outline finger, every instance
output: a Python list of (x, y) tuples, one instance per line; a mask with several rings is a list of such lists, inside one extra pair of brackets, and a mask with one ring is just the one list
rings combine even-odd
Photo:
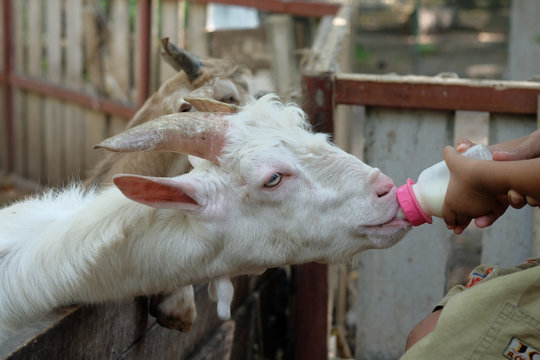
[(456, 217), (456, 221), (457, 225), (467, 225), (470, 223), (471, 219), (467, 216), (462, 214), (458, 214)]
[(519, 193), (516, 191), (512, 189), (510, 189), (507, 194), (509, 204), (514, 208), (519, 209), (525, 206), (527, 203), (526, 199)]
[(451, 211), (446, 209), (446, 207), (443, 208), (442, 217), (446, 224), (448, 229), (451, 230), (453, 230), (456, 226), (456, 218), (455, 214)]
[(443, 155), (444, 159), (447, 164), (448, 167), (451, 167), (456, 157), (460, 156), (457, 150), (454, 148), (450, 146), (446, 146), (443, 150)]
[(484, 228), (489, 226), (493, 224), (500, 216), (502, 216), (508, 207), (509, 206), (507, 201), (505, 201), (505, 197), (502, 196), (497, 199), (495, 206), (489, 214), (476, 218), (475, 221), (476, 226), (480, 228)]
[(467, 150), (471, 147), (475, 145), (473, 142), (468, 139), (461, 139), (456, 142), (456, 148), (459, 153), (462, 153)]
[(540, 204), (540, 202), (537, 200), (529, 196), (526, 196), (526, 200), (529, 205), (535, 207), (539, 206)]
[(458, 235), (462, 234), (466, 227), (467, 226), (460, 225), (456, 226), (453, 230), (453, 232), (457, 235)]
[(455, 234), (459, 235), (467, 228), (471, 221), (470, 217), (469, 219), (468, 217), (467, 221), (456, 226), (453, 230)]
[(508, 161), (529, 159), (538, 156), (536, 148), (538, 145), (534, 144), (530, 136), (529, 138), (522, 143), (518, 145), (513, 149), (508, 151), (494, 151), (492, 155), (494, 160), (501, 161)]
[(515, 151), (494, 151), (493, 150), (492, 155), (493, 160), (500, 161), (505, 161), (520, 160), (524, 159), (520, 153)]
[(496, 218), (493, 214), (487, 214), (489, 215), (484, 215), (479, 217), (475, 219), (475, 225), (479, 228), (483, 228), (487, 227), (491, 225), (495, 222)]

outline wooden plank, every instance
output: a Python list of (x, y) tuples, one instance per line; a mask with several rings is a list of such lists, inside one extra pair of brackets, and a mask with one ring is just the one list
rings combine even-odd
[[(51, 184), (56, 184), (62, 179), (63, 171), (63, 150), (64, 140), (63, 123), (61, 105), (57, 99), (49, 98), (45, 98), (44, 103), (44, 123), (43, 121), (44, 130), (45, 171), (43, 180)], [(47, 43), (46, 60), (47, 68), (46, 79), (52, 83), (59, 84), (61, 80), (61, 69), (62, 65), (61, 52), (61, 25), (62, 13), (61, 0), (50, 0), (45, 8), (47, 19), (46, 23)]]
[[(7, 165), (7, 140), (6, 131), (3, 129), (0, 135), (0, 178), (8, 172)], [(4, 91), (3, 87), (0, 87), (0, 109), (4, 109)]]
[[(169, 1), (163, 1), (161, 7), (162, 12), (161, 19), (161, 37), (169, 37), (169, 40), (174, 44), (179, 44), (179, 28), (184, 27), (179, 21), (183, 21), (183, 17), (179, 19), (179, 7), (182, 7), (180, 3)], [(160, 63), (160, 82), (161, 84), (176, 74), (176, 71), (161, 58)]]
[(254, 7), (260, 10), (271, 12), (282, 13), (299, 16), (316, 17), (321, 17), (327, 15), (335, 15), (338, 11), (340, 7), (340, 2), (330, 1), (295, 1), (273, 0), (190, 0), (191, 3), (196, 3), (205, 4), (210, 2), (231, 5)]
[(160, 75), (159, 77), (160, 69), (161, 58), (160, 31), (159, 22), (160, 14), (159, 10), (160, 6), (160, 0), (151, 0), (151, 25), (150, 32), (151, 30), (150, 47), (150, 94), (158, 90), (160, 86)]
[[(83, 10), (83, 29), (87, 68), (88, 68), (88, 78), (89, 82), (86, 87), (86, 91), (97, 95), (105, 93), (105, 85), (103, 68), (104, 64), (100, 49), (101, 39), (97, 21), (98, 3), (94, 0), (88, 0)], [(86, 172), (92, 169), (96, 163), (103, 158), (104, 152), (100, 150), (92, 150), (92, 146), (104, 139), (107, 135), (107, 115), (96, 111), (85, 111), (84, 118), (84, 133), (85, 137), (84, 142), (84, 150), (85, 154), (84, 163), (84, 170), (80, 173), (81, 177), (86, 177)]]
[[(27, 114), (28, 118), (27, 129), (27, 144), (26, 153), (28, 157), (26, 166), (28, 178), (34, 181), (41, 182), (43, 173), (43, 162), (42, 122), (43, 106), (41, 96), (29, 93), (27, 97)], [(41, 41), (42, 37), (42, 2), (39, 0), (28, 0), (28, 75), (38, 78), (42, 76), (42, 45)]]
[(203, 344), (196, 354), (189, 358), (192, 360), (207, 360), (214, 359), (227, 360), (231, 359), (231, 353), (233, 345), (235, 326), (235, 322), (231, 320), (224, 322), (212, 336), (210, 340)]
[(349, 31), (350, 23), (354, 9), (354, 7), (343, 5), (335, 17), (326, 16), (321, 23), (321, 27), (317, 34), (315, 41), (305, 65), (306, 72), (317, 71), (322, 72), (327, 71), (331, 71), (335, 72), (339, 70), (339, 56), (343, 46), (348, 47), (344, 40)]
[[(85, 307), (75, 307), (66, 312), (48, 317), (45, 324), (33, 324), (32, 327), (40, 331), (28, 331), (22, 334), (20, 339), (15, 339), (12, 343), (11, 348), (1, 348), (0, 355), (8, 354), (10, 360), (67, 359), (117, 359), (123, 353), (155, 323), (154, 319), (148, 316), (148, 302), (146, 298), (141, 297), (130, 300)], [(19, 341), (18, 346), (15, 340)]]
[[(82, 22), (82, 12), (83, 0), (72, 0), (66, 3), (66, 34), (67, 38), (66, 61), (66, 86), (76, 91), (81, 91), (83, 87), (83, 65)], [(84, 143), (84, 119), (83, 110), (77, 105), (67, 102), (64, 108), (65, 149), (63, 153), (65, 164), (65, 171), (63, 175), (69, 177), (77, 177), (84, 168), (84, 160), (85, 154)]]
[(490, 114), (487, 112), (467, 111), (457, 110), (455, 114), (454, 131), (454, 143), (455, 145), (459, 139), (470, 139), (473, 143), (478, 144), (488, 145), (489, 135), (489, 126)]
[(127, 104), (120, 103), (103, 96), (91, 94), (97, 92), (97, 84), (89, 84), (84, 92), (75, 92), (63, 86), (56, 85), (50, 82), (28, 78), (17, 75), (11, 75), (10, 80), (13, 85), (21, 89), (55, 98), (77, 104), (94, 111), (99, 111), (108, 114), (125, 118), (129, 118), (133, 116), (137, 110), (135, 106)]
[[(434, 219), (433, 224), (412, 229), (401, 242), (389, 249), (369, 251), (361, 253), (358, 270), (358, 297), (354, 307), (356, 312), (356, 349), (361, 349), (362, 358), (371, 359), (396, 359), (401, 356), (408, 333), (444, 295), (446, 280), (446, 265), (449, 252), (449, 239), (451, 235), (442, 220)], [(382, 172), (392, 178), (397, 186), (405, 183), (408, 177), (416, 180), (423, 169), (441, 160), (443, 146), (453, 144), (452, 132), (453, 112), (416, 111), (393, 109), (371, 108), (367, 107), (366, 112), (365, 139), (366, 143), (365, 160), (369, 165), (380, 168)]]
[(105, 150), (100, 149), (94, 151), (93, 146), (108, 137), (106, 115), (95, 111), (85, 111), (85, 123), (84, 130), (85, 138), (84, 145), (85, 157), (84, 161), (85, 171), (80, 174), (83, 178), (87, 176), (87, 171), (91, 170), (105, 155)]
[(130, 72), (130, 63), (131, 59), (130, 52), (130, 32), (129, 9), (128, 0), (113, 0), (109, 2), (110, 4), (110, 20), (108, 25), (110, 28), (108, 39), (108, 48), (111, 56), (106, 57), (105, 66), (106, 71), (105, 76), (105, 80), (107, 92), (111, 98), (125, 102), (129, 102), (130, 86), (129, 80)]
[(272, 56), (271, 66), (273, 74), (274, 84), (277, 90), (278, 95), (285, 98), (293, 91), (298, 81), (298, 72), (296, 66), (294, 52), (295, 48), (293, 32), (293, 25), (291, 15), (275, 14), (268, 16), (265, 21), (266, 34), (267, 41), (269, 42)]
[[(111, 98), (125, 102), (130, 100), (131, 91), (129, 78), (131, 64), (130, 47), (131, 41), (129, 11), (129, 4), (128, 0), (114, 0), (110, 2), (110, 9), (111, 9), (109, 26), (111, 27), (109, 47), (111, 56), (106, 58), (106, 83)], [(126, 120), (113, 116), (109, 119), (107, 136), (111, 136), (118, 133), (125, 128)]]
[[(539, 211), (530, 207), (525, 207), (521, 209), (508, 208), (504, 215), (500, 218), (491, 226), (483, 230), (482, 245), (483, 249), (482, 254), (482, 263), (497, 265), (508, 267), (514, 266), (519, 263), (532, 256), (533, 248), (533, 210)], [(529, 134), (536, 129), (536, 116), (501, 115), (497, 114), (492, 114), (490, 121), (490, 143), (498, 143)]]
[[(295, 359), (326, 359), (328, 355), (328, 319), (327, 315), (328, 309), (328, 266), (324, 264), (309, 263), (294, 267), (294, 275), (293, 279), (295, 288), (294, 307), (295, 319), (294, 317)], [(308, 116), (309, 120), (317, 131), (332, 134), (334, 129), (332, 121), (334, 113), (333, 92), (333, 82), (330, 73), (304, 75), (302, 79), (302, 106)]]
[[(171, 359), (178, 358), (187, 359), (201, 343), (221, 322), (217, 316), (216, 311), (216, 304), (208, 297), (206, 285), (201, 286), (197, 286), (195, 290), (195, 301), (197, 305), (197, 319), (192, 329), (187, 333), (182, 333), (164, 328), (157, 325), (153, 326), (146, 332), (145, 336), (140, 338), (134, 345), (119, 358), (123, 360), (150, 359)], [(233, 306), (235, 308), (244, 301), (245, 297), (235, 293), (235, 300)], [(246, 277), (233, 279), (235, 287), (235, 292), (237, 292), (238, 283), (245, 283)], [(233, 317), (236, 315), (233, 310)]]
[[(533, 256), (537, 257), (540, 256), (540, 211), (533, 211), (534, 220), (533, 231)], [(540, 129), (540, 96), (539, 94), (538, 100), (537, 123), (537, 128)]]
[(334, 92), (334, 84), (331, 73), (313, 73), (311, 74), (304, 74), (302, 80), (302, 108), (309, 115), (309, 120), (313, 125), (316, 131), (329, 134), (333, 134), (334, 130), (333, 126), (334, 106), (333, 100)]
[(187, 49), (189, 51), (196, 55), (204, 57), (209, 56), (209, 51), (207, 43), (206, 26), (206, 17), (207, 13), (206, 4), (200, 3), (191, 3), (189, 9), (186, 41)]
[(324, 264), (310, 263), (294, 267), (295, 296), (294, 294), (295, 317), (294, 321), (295, 355), (295, 359), (299, 359), (322, 360), (327, 358), (328, 320), (327, 316), (328, 300), (328, 266)]
[[(2, 133), (0, 133), (0, 176), (7, 171), (7, 137), (5, 125), (6, 124), (0, 123), (0, 125), (2, 128)], [(0, 44), (0, 73), (5, 74), (4, 65), (4, 38), (2, 37)], [(5, 107), (4, 102), (4, 90), (3, 85), (0, 81), (0, 111), (4, 111)], [(4, 29), (4, 4), (0, 4), (0, 29)]]
[(350, 104), (387, 107), (417, 109), (485, 111), (495, 113), (536, 114), (537, 108), (537, 97), (540, 92), (540, 84), (528, 82), (509, 82), (485, 80), (451, 79), (433, 77), (353, 74), (341, 74), (336, 76), (336, 96), (335, 100), (337, 104)]
[[(26, 161), (27, 157), (26, 153), (27, 135), (26, 127), (27, 123), (27, 94), (16, 89), (14, 92), (14, 113), (15, 121), (14, 125), (15, 139), (15, 162), (14, 175), (21, 177), (26, 174)], [(27, 71), (26, 62), (24, 55), (27, 44), (24, 35), (24, 5), (22, 1), (15, 1), (13, 4), (14, 30), (14, 72), (23, 73)]]

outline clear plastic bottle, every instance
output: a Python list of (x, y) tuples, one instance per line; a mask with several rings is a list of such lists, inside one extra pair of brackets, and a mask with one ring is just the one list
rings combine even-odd
[[(414, 226), (418, 226), (425, 223), (432, 223), (432, 216), (441, 217), (443, 204), (449, 182), (450, 174), (444, 160), (426, 169), (420, 174), (417, 183), (409, 178), (406, 183), (397, 189), (397, 197), (404, 214), (408, 221)], [(472, 158), (482, 160), (492, 160), (491, 152), (483, 145), (475, 145), (463, 153), (463, 155)]]

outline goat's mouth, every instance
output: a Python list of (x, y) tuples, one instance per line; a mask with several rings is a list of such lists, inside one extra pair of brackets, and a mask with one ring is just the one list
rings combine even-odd
[(364, 230), (368, 230), (368, 232), (379, 232), (379, 233), (387, 231), (393, 232), (393, 231), (405, 228), (405, 229), (409, 229), (412, 225), (410, 223), (405, 217), (399, 206), (390, 213), (388, 217), (383, 218), (381, 223), (372, 225), (366, 225), (362, 227)]
[(409, 221), (395, 217), (390, 220), (386, 222), (380, 224), (363, 226), (364, 229), (372, 230), (383, 229), (389, 229), (407, 227), (407, 228), (412, 226), (411, 225)]

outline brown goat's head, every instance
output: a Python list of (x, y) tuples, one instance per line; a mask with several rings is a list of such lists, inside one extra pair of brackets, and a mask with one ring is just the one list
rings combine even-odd
[(220, 59), (200, 59), (186, 51), (175, 46), (165, 38), (162, 42), (163, 50), (163, 58), (174, 68), (180, 71), (162, 84), (158, 91), (147, 100), (143, 107), (128, 126), (131, 127), (163, 115), (179, 112), (195, 111), (194, 106), (184, 99), (188, 97), (205, 97), (229, 104), (236, 105), (245, 105), (251, 98), (246, 80), (250, 73), (245, 67)]

